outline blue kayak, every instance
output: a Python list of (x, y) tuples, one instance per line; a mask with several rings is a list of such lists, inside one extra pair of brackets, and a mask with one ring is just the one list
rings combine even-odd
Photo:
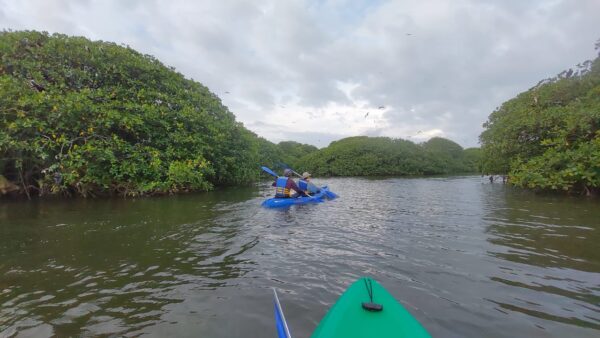
[(298, 204), (315, 203), (320, 203), (324, 201), (324, 199), (333, 199), (339, 196), (330, 191), (327, 186), (321, 187), (319, 192), (314, 195), (309, 197), (287, 198), (272, 198), (265, 200), (262, 204), (263, 207), (272, 208), (282, 207), (294, 205)]

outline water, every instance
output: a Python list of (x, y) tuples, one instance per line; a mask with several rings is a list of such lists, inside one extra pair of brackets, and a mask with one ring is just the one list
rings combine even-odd
[(130, 200), (117, 199), (16, 202), (0, 201), (0, 336), (91, 336), (100, 335), (168, 337), (275, 337), (271, 287), (277, 287), (293, 336), (307, 338), (339, 294), (358, 276), (368, 275), (378, 279), (435, 337), (599, 337), (600, 333), (600, 201), (587, 199), (537, 195), (473, 177), (398, 179), (330, 179), (326, 181), (342, 198), (321, 204), (298, 206), (282, 210), (261, 209), (260, 202), (272, 192), (267, 183), (253, 188), (232, 189), (205, 194)]

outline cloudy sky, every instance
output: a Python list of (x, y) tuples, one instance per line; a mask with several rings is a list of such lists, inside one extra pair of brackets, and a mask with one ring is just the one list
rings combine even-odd
[(151, 54), (188, 77), (206, 84), (249, 129), (272, 141), (291, 140), (323, 146), (336, 139), (354, 135), (386, 136), (421, 141), (433, 136), (448, 137), (465, 147), (477, 146), (482, 124), (491, 112), (504, 101), (531, 87), (541, 80), (595, 56), (594, 44), (600, 37), (600, 0), (477, 0), (416, 1), (344, 0), (181, 1), (175, 0), (0, 0), (0, 29), (31, 29), (85, 36), (92, 39), (124, 43), (144, 53)]

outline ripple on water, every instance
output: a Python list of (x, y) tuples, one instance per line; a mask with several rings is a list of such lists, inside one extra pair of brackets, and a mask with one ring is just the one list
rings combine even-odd
[(497, 184), (482, 184), (479, 177), (423, 179), (330, 179), (326, 181), (342, 198), (332, 201), (280, 210), (262, 209), (259, 202), (272, 191), (266, 184), (258, 188), (224, 190), (214, 193), (151, 199), (22, 203), (3, 210), (0, 223), (5, 235), (0, 238), (0, 336), (175, 336), (198, 335), (217, 337), (273, 336), (271, 287), (277, 287), (294, 336), (309, 336), (328, 308), (353, 280), (365, 274), (377, 278), (436, 337), (469, 337), (562, 336), (595, 337), (600, 331), (600, 258), (597, 244), (600, 240), (600, 209), (594, 201), (532, 195)]

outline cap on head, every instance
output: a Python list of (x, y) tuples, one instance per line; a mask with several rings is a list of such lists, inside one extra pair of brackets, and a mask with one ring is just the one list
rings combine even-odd
[(302, 178), (306, 179), (311, 177), (311, 174), (307, 172), (305, 172), (302, 174)]
[(288, 177), (292, 175), (292, 173), (293, 173), (291, 169), (285, 169), (283, 172), (284, 176)]

